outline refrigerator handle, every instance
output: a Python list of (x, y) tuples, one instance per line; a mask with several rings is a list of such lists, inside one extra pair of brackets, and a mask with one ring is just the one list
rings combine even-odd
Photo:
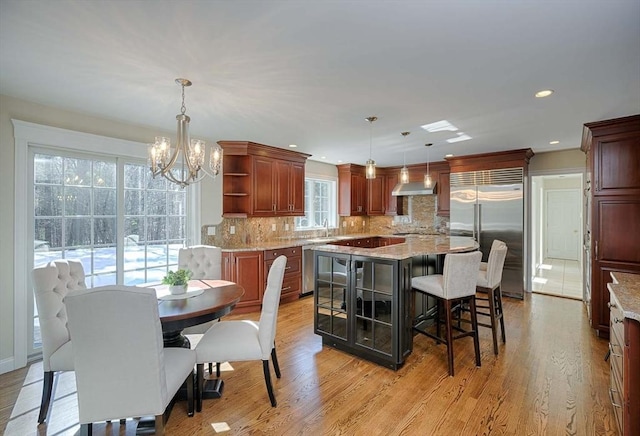
[(477, 221), (478, 211), (478, 204), (476, 203), (474, 203), (473, 207), (473, 211), (474, 215), (473, 218), (472, 231), (472, 235), (473, 239), (477, 241), (476, 236)]
[(478, 209), (478, 217), (477, 224), (478, 242), (480, 239), (480, 235), (482, 230), (481, 226), (482, 218), (482, 204), (479, 204), (477, 205)]

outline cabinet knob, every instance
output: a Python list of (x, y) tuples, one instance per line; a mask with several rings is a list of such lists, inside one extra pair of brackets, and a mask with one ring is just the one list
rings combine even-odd
[(615, 319), (614, 317), (614, 323), (623, 323), (623, 319), (620, 319), (616, 317)]

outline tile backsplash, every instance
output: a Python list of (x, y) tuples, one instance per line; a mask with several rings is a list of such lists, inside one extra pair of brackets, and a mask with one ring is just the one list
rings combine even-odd
[[(338, 228), (329, 228), (329, 236), (360, 234), (390, 234), (399, 232), (424, 233), (448, 233), (449, 218), (436, 216), (436, 200), (435, 196), (404, 197), (404, 209), (409, 214), (397, 217), (385, 216), (339, 217)], [(227, 247), (293, 239), (306, 239), (325, 236), (325, 229), (295, 231), (295, 217), (266, 217), (262, 218), (225, 218), (219, 225), (204, 225), (201, 230), (203, 244)], [(215, 235), (208, 235), (208, 227), (215, 227)]]

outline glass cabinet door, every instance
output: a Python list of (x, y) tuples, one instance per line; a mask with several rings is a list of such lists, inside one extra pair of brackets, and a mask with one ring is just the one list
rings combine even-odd
[(355, 317), (355, 341), (356, 345), (374, 350), (381, 353), (391, 356), (393, 352), (394, 333), (392, 315), (395, 311), (394, 291), (395, 275), (393, 263), (387, 263), (377, 259), (375, 260), (359, 260), (354, 262), (358, 267), (357, 279), (355, 285), (356, 306)]
[(346, 341), (348, 337), (347, 293), (350, 277), (348, 269), (348, 256), (326, 255), (317, 252), (315, 257), (316, 283), (315, 289), (316, 307), (316, 329), (320, 331), (342, 339)]

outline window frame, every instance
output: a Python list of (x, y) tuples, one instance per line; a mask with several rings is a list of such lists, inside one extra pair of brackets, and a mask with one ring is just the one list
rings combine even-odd
[[(33, 160), (31, 156), (34, 148), (47, 148), (76, 155), (85, 154), (96, 156), (131, 159), (139, 162), (146, 162), (147, 145), (143, 143), (81, 132), (12, 119), (14, 134), (15, 167), (14, 172), (14, 218), (15, 222), (14, 245), (15, 258), (14, 263), (14, 368), (24, 367), (28, 362), (31, 337), (33, 326), (29, 327), (29, 323), (33, 323), (33, 299), (31, 273), (33, 262), (33, 248), (24, 243), (34, 239), (33, 222), (28, 218), (33, 216)], [(187, 187), (187, 218), (186, 242), (189, 246), (200, 242), (200, 187), (198, 182)]]
[[(338, 178), (333, 176), (324, 175), (320, 174), (308, 173), (305, 176), (305, 199), (306, 197), (306, 187), (307, 181), (311, 181), (330, 182), (330, 193), (329, 197), (330, 209), (328, 213), (331, 219), (328, 227), (334, 229), (338, 227)], [(310, 231), (324, 229), (322, 224), (314, 226), (300, 227), (299, 223), (304, 217), (296, 217), (294, 227), (296, 231)], [(307, 210), (306, 204), (305, 203), (305, 217), (314, 211)]]

